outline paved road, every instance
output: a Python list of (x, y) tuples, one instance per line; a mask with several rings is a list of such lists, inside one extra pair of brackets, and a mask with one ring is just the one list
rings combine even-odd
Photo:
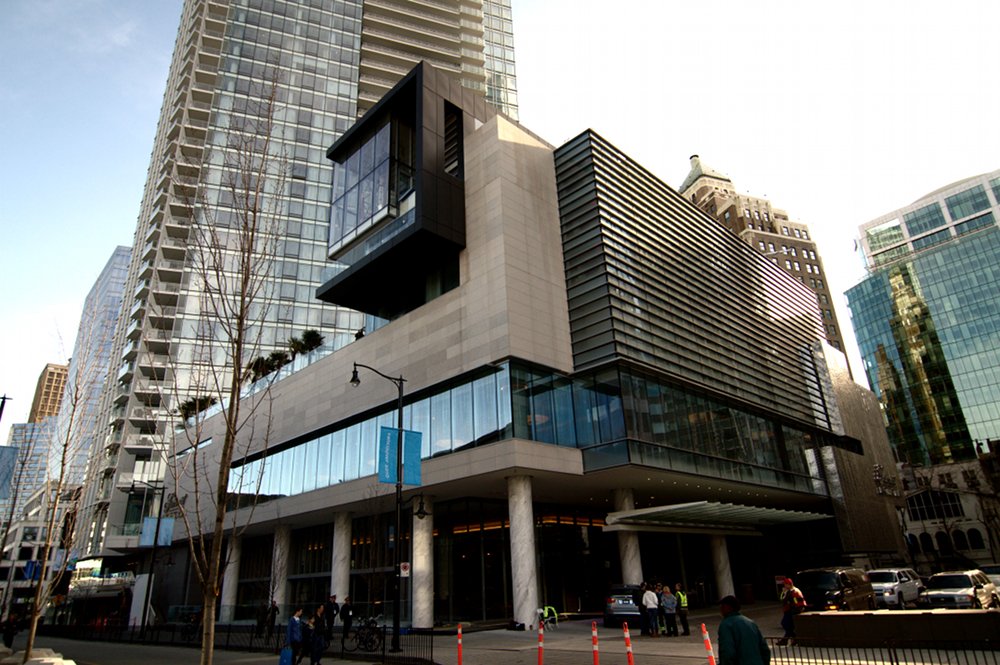
[[(88, 642), (40, 637), (37, 646), (51, 648), (82, 665), (186, 665), (199, 663), (199, 651), (191, 648)], [(463, 665), (538, 665), (537, 632), (493, 631), (465, 632), (463, 639)], [(658, 665), (668, 661), (690, 664), (707, 660), (699, 626), (703, 621), (714, 638), (719, 619), (715, 610), (693, 611), (691, 618), (692, 636), (667, 638), (632, 637), (635, 665)], [(563, 622), (559, 628), (545, 632), (544, 665), (586, 665), (592, 662), (591, 621), (586, 621)], [(600, 658), (602, 663), (627, 663), (623, 634), (619, 628), (603, 628), (598, 620)], [(756, 621), (767, 636), (779, 636), (780, 608), (774, 603), (761, 603), (745, 608), (744, 612)], [(219, 665), (276, 665), (277, 655), (216, 650), (214, 662)], [(434, 660), (441, 665), (458, 665), (456, 636), (443, 634), (434, 639)], [(322, 660), (327, 665), (350, 662), (328, 656)], [(22, 633), (15, 642), (15, 649), (23, 647), (24, 637)]]

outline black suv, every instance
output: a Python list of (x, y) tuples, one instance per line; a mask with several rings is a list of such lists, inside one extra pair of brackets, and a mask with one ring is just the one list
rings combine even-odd
[(849, 610), (860, 610), (875, 609), (876, 603), (873, 587), (864, 571), (856, 568), (835, 567), (804, 570), (798, 572), (794, 580), (795, 585), (804, 595), (807, 611)]

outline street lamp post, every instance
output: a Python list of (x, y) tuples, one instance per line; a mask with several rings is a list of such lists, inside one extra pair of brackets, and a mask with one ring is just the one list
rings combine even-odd
[(133, 485), (137, 483), (145, 485), (153, 490), (153, 497), (159, 489), (160, 494), (149, 565), (148, 569), (147, 578), (140, 630), (140, 640), (145, 639), (145, 632), (147, 624), (149, 607), (153, 582), (154, 567), (162, 517), (162, 511), (164, 502), (165, 486), (157, 487), (146, 481), (133, 481)]
[(360, 383), (360, 379), (358, 375), (358, 367), (367, 369), (396, 385), (398, 392), (396, 456), (395, 493), (395, 543), (393, 549), (393, 565), (394, 569), (393, 588), (394, 597), (393, 612), (393, 627), (390, 651), (395, 652), (400, 651), (399, 640), (400, 634), (401, 596), (401, 553), (402, 541), (401, 534), (402, 512), (403, 427), (403, 393), (405, 380), (402, 376), (394, 377), (385, 374), (373, 367), (355, 362), (350, 384), (356, 388)]

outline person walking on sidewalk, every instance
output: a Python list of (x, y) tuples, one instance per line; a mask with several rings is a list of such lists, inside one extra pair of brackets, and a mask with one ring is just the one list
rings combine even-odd
[(782, 613), (781, 625), (784, 630), (784, 636), (776, 643), (781, 646), (787, 645), (790, 641), (794, 644), (795, 633), (794, 622), (794, 617), (803, 610), (806, 604), (803, 594), (797, 587), (795, 587), (791, 578), (785, 578), (783, 582), (783, 590), (781, 595), (782, 609)]
[(735, 596), (729, 595), (720, 600), (720, 614), (724, 617), (718, 628), (719, 644), (719, 656), (718, 665), (769, 665), (771, 660), (770, 650), (758, 626), (750, 619), (740, 613), (740, 602)]
[(686, 636), (690, 635), (688, 620), (688, 597), (684, 590), (681, 582), (675, 583), (675, 596), (677, 600), (677, 618), (679, 619), (682, 630), (681, 635)]

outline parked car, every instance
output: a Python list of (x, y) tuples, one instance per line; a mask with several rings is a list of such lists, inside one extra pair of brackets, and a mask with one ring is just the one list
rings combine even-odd
[(1000, 591), (1000, 564), (988, 564), (980, 566), (979, 570), (985, 573)]
[(605, 627), (620, 627), (623, 621), (626, 621), (638, 628), (641, 617), (641, 612), (634, 600), (634, 595), (640, 590), (638, 585), (613, 585), (608, 592), (603, 621)]
[(835, 567), (804, 570), (798, 572), (794, 580), (795, 585), (802, 592), (806, 602), (806, 611), (843, 610), (858, 610), (875, 609), (876, 605), (874, 590), (865, 572), (856, 568)]
[(894, 607), (900, 609), (905, 609), (905, 603), (912, 601), (917, 602), (924, 585), (919, 576), (914, 570), (906, 568), (889, 568), (868, 571), (867, 576), (873, 587), (877, 606)]
[(1000, 597), (996, 586), (984, 572), (978, 569), (972, 570), (943, 572), (932, 575), (927, 582), (926, 589), (921, 596), (922, 603), (933, 608), (970, 608), (975, 609), (1000, 607)]

